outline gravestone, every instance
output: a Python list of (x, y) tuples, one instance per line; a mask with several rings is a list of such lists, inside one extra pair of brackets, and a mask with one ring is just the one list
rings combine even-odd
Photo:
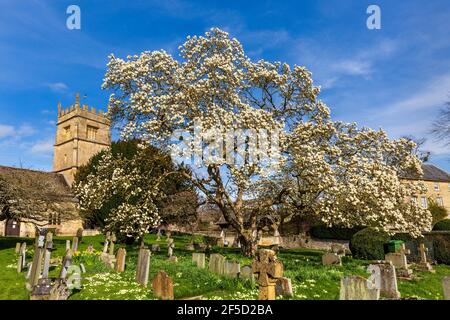
[(444, 277), (442, 282), (443, 286), (444, 298), (446, 300), (450, 300), (450, 276), (445, 276), (447, 277)]
[(276, 296), (291, 297), (293, 296), (293, 292), (292, 283), (290, 278), (282, 277), (278, 279), (277, 280), (275, 289), (276, 293)]
[(410, 270), (408, 264), (406, 254), (410, 254), (410, 250), (406, 249), (404, 244), (402, 244), (401, 247), (400, 251), (396, 253), (389, 253), (385, 255), (385, 260), (391, 262), (394, 266), (396, 269), (396, 273), (398, 277), (407, 279), (411, 278), (412, 272), (411, 268)]
[(172, 256), (168, 258), (168, 262), (169, 261), (173, 263), (177, 263), (178, 262), (178, 258), (176, 256)]
[(72, 244), (72, 252), (75, 253), (78, 251), (78, 239), (79, 241), (78, 237), (73, 237)]
[(88, 253), (93, 253), (94, 251), (93, 245), (94, 244), (90, 243), (87, 248), (86, 251)]
[(385, 261), (379, 261), (375, 263), (368, 266), (367, 271), (372, 274), (368, 282), (368, 289), (380, 289), (380, 296), (388, 298), (399, 299), (401, 296), (398, 287), (395, 267), (393, 266), (391, 262)]
[(37, 243), (38, 246), (35, 249), (35, 251), (31, 268), (29, 279), (29, 283), (27, 284), (27, 288), (31, 291), (34, 286), (38, 283), (39, 278), (41, 274), (42, 263), (44, 255), (45, 250), (44, 247), (44, 241), (40, 239)]
[(224, 275), (231, 278), (236, 278), (239, 276), (240, 270), (240, 263), (238, 262), (227, 260), (225, 260), (224, 267)]
[(150, 263), (150, 258), (151, 254), (150, 250), (141, 248), (139, 251), (137, 266), (136, 273), (136, 278), (135, 278), (137, 282), (138, 283), (144, 286), (147, 286), (148, 282)]
[(66, 253), (67, 251), (67, 250), (71, 249), (71, 244), (70, 240), (66, 240)]
[(157, 234), (157, 241), (160, 241), (161, 239), (161, 234), (160, 229), (158, 229)]
[(208, 268), (210, 272), (212, 272), (221, 275), (224, 273), (224, 264), (226, 260), (227, 259), (223, 256), (219, 254), (211, 254), (210, 257)]
[(159, 271), (156, 276), (153, 280), (152, 282), (153, 294), (157, 297), (164, 300), (174, 300), (173, 284), (173, 280), (168, 276), (166, 272), (162, 271)]
[(20, 245), (19, 250), (19, 255), (17, 265), (17, 272), (20, 273), (21, 273), (26, 264), (26, 243), (24, 242)]
[(110, 255), (109, 253), (101, 253), (99, 257), (100, 260), (106, 265), (112, 269), (114, 269), (115, 268), (116, 258), (114, 255)]
[(125, 270), (126, 253), (126, 249), (124, 248), (119, 248), (117, 252), (115, 266), (115, 271), (118, 272), (124, 272)]
[(15, 252), (17, 254), (19, 254), (20, 251), (21, 243), (16, 243)]
[(333, 243), (331, 246), (331, 252), (340, 256), (345, 256), (346, 251), (346, 247), (344, 245)]
[(105, 239), (104, 244), (103, 250), (102, 253), (106, 253), (104, 254), (108, 253), (109, 240), (107, 239)]
[(67, 250), (65, 255), (62, 261), (62, 267), (60, 273), (59, 278), (64, 279), (66, 278), (67, 274), (69, 269), (72, 264), (72, 252), (69, 248), (69, 250)]
[(34, 286), (32, 291), (30, 295), (30, 300), (67, 300), (70, 294), (70, 291), (67, 286), (65, 279), (54, 279), (42, 278), (44, 279), (39, 279), (38, 284)]
[(277, 258), (274, 251), (266, 249), (260, 249), (257, 253), (252, 265), (252, 269), (253, 273), (258, 274), (257, 278), (259, 286), (259, 300), (276, 300), (276, 290), (275, 290), (277, 279), (283, 276), (283, 266), (281, 262)]
[(151, 251), (154, 252), (160, 252), (160, 246), (157, 244), (153, 244), (151, 248)]
[(196, 265), (199, 268), (205, 268), (205, 253), (193, 253), (192, 256), (192, 260)]
[(240, 271), (239, 277), (242, 279), (249, 280), (253, 282), (254, 282), (255, 278), (252, 270), (252, 266), (248, 265), (241, 267), (241, 273)]
[(370, 289), (367, 279), (359, 276), (346, 276), (341, 279), (340, 294), (340, 300), (378, 300), (380, 296), (380, 290), (375, 288)]
[(192, 243), (190, 243), (186, 245), (185, 248), (186, 250), (190, 251), (194, 251), (195, 249), (194, 244)]
[(80, 268), (82, 273), (86, 273), (86, 269), (83, 263), (80, 263)]
[(26, 278), (28, 280), (30, 279), (32, 267), (32, 263), (30, 263), (32, 262), (28, 263), (27, 267), (27, 271)]
[(51, 253), (53, 246), (53, 234), (51, 233), (47, 233), (46, 244), (45, 246), (44, 263), (42, 275), (43, 278), (48, 278), (48, 276), (50, 265)]
[(172, 257), (173, 253), (173, 250), (175, 246), (174, 241), (173, 239), (169, 238), (168, 237), (167, 242), (168, 254), (167, 254), (169, 258)]
[(429, 262), (428, 263), (427, 257), (428, 249), (426, 248), (424, 243), (420, 243), (419, 247), (420, 261), (417, 266), (418, 270), (425, 272), (430, 272), (434, 273), (435, 271)]
[(341, 266), (342, 264), (341, 256), (338, 255), (338, 254), (330, 252), (326, 253), (322, 256), (322, 264), (325, 265), (337, 265)]
[(111, 234), (110, 239), (109, 250), (109, 254), (110, 256), (114, 256), (115, 241), (117, 241), (115, 234)]

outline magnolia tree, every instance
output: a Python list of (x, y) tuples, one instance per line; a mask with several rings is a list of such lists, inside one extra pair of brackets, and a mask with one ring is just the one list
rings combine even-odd
[[(305, 68), (277, 62), (273, 63), (262, 60), (253, 62), (246, 56), (240, 43), (219, 29), (213, 29), (200, 37), (190, 37), (180, 48), (180, 60), (163, 51), (144, 52), (137, 56), (130, 56), (125, 60), (111, 56), (103, 87), (112, 91), (109, 106), (109, 112), (113, 120), (122, 125), (123, 138), (137, 137), (149, 143), (172, 148), (175, 157), (192, 169), (185, 174), (210, 203), (214, 203), (237, 234), (245, 255), (254, 255), (262, 224), (271, 222), (270, 216), (277, 212), (278, 208), (300, 206), (297, 199), (308, 202), (314, 198), (303, 198), (301, 187), (294, 189), (285, 181), (274, 186), (271, 182), (278, 180), (280, 172), (293, 171), (287, 176), (295, 177), (295, 170), (303, 172), (310, 197), (318, 192), (315, 208), (325, 222), (347, 224), (361, 222), (366, 225), (375, 223), (386, 228), (389, 220), (396, 227), (410, 226), (413, 219), (421, 219), (422, 210), (412, 205), (409, 211), (400, 212), (400, 207), (390, 219), (383, 219), (389, 208), (396, 210), (395, 206), (408, 194), (408, 187), (398, 186), (397, 169), (408, 168), (420, 169), (413, 157), (393, 161), (404, 154), (391, 149), (405, 144), (401, 142), (373, 143), (371, 137), (364, 145), (365, 132), (345, 135), (345, 131), (329, 120), (329, 109), (317, 98), (320, 88), (313, 85), (311, 75)], [(342, 192), (346, 183), (353, 192), (348, 196), (358, 195), (358, 186), (363, 184), (366, 197), (345, 198)], [(349, 210), (340, 217), (338, 207)], [(384, 197), (385, 205), (375, 199)], [(344, 201), (354, 207), (345, 208)], [(320, 190), (331, 188), (328, 194)], [(375, 201), (378, 205), (367, 210)], [(376, 210), (383, 208), (376, 218)], [(372, 177), (377, 177), (376, 182), (371, 182)], [(359, 151), (353, 157), (352, 150)], [(335, 208), (336, 200), (340, 201)]]

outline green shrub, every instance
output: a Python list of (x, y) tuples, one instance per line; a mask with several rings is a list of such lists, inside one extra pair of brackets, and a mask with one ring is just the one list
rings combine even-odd
[(438, 222), (434, 225), (433, 231), (450, 231), (450, 219), (446, 219)]
[(434, 257), (435, 259), (438, 263), (450, 265), (450, 234), (434, 234), (426, 237), (432, 239), (433, 243)]
[(433, 199), (429, 198), (428, 201), (428, 208), (433, 218), (433, 224), (435, 224), (442, 220), (447, 218), (448, 214), (447, 209), (444, 207), (440, 205)]
[(371, 260), (384, 260), (384, 244), (390, 240), (390, 236), (385, 232), (376, 230), (372, 228), (366, 228), (354, 234), (350, 242), (350, 249), (354, 258), (360, 259)]
[(346, 228), (342, 227), (328, 227), (324, 225), (316, 225), (311, 228), (311, 235), (316, 238), (321, 239), (329, 239), (346, 240), (350, 240), (354, 234), (365, 228), (363, 227)]

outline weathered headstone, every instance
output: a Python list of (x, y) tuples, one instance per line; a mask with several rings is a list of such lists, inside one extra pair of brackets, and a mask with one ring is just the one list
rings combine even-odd
[(51, 253), (53, 246), (53, 234), (51, 233), (47, 233), (47, 235), (45, 249), (44, 263), (42, 275), (43, 278), (48, 278), (48, 276), (50, 265)]
[(179, 262), (178, 261), (178, 258), (175, 256), (170, 256), (168, 259), (168, 261), (175, 263)]
[(87, 250), (86, 248), (87, 253), (93, 253), (94, 250), (93, 245), (94, 244), (90, 243), (87, 248)]
[(72, 264), (72, 252), (69, 248), (69, 250), (67, 250), (65, 255), (62, 261), (62, 267), (60, 273), (59, 278), (64, 279), (66, 278), (67, 274), (69, 269)]
[(277, 279), (276, 285), (275, 290), (276, 288), (276, 296), (291, 297), (293, 296), (293, 290), (291, 280), (290, 278), (282, 277)]
[(359, 276), (346, 276), (341, 279), (340, 296), (340, 300), (378, 300), (380, 296), (380, 290), (375, 288), (370, 289), (367, 279)]
[(71, 248), (71, 244), (70, 240), (66, 240), (66, 253), (68, 249), (69, 251)]
[(109, 255), (114, 256), (115, 241), (117, 240), (115, 234), (112, 234), (110, 238), (109, 251)]
[(104, 245), (102, 253), (108, 253), (109, 240), (107, 238), (106, 240), (105, 238)]
[(149, 274), (150, 264), (150, 258), (151, 254), (150, 250), (146, 249), (140, 249), (139, 252), (137, 265), (136, 274), (136, 282), (147, 287)]
[(78, 237), (73, 237), (72, 244), (72, 252), (75, 253), (78, 251)]
[(22, 272), (23, 262), (23, 257), (24, 259), (23, 255), (19, 255), (17, 265), (17, 272), (20, 273)]
[(221, 275), (224, 273), (224, 264), (226, 260), (227, 259), (223, 256), (219, 254), (211, 254), (210, 257), (208, 268), (210, 272), (212, 272)]
[(173, 255), (173, 250), (175, 246), (174, 241), (173, 239), (169, 238), (168, 237), (167, 242), (168, 254), (167, 254), (169, 258)]
[(231, 278), (236, 278), (239, 276), (240, 270), (240, 263), (238, 262), (227, 260), (225, 260), (224, 267), (224, 275)]
[(123, 272), (125, 271), (126, 253), (126, 249), (124, 248), (119, 248), (117, 252), (115, 266), (115, 271), (118, 272)]
[(278, 261), (274, 251), (266, 249), (260, 249), (257, 253), (252, 265), (253, 273), (258, 274), (259, 294), (259, 300), (276, 300), (276, 292), (275, 288), (277, 279), (283, 276), (283, 264), (279, 261)]
[(18, 242), (17, 244), (16, 242), (15, 253), (18, 254), (19, 254), (21, 245), (22, 244)]
[(160, 241), (161, 239), (161, 234), (160, 229), (158, 229), (157, 234), (157, 241)]
[(398, 287), (395, 267), (393, 266), (391, 262), (385, 261), (379, 261), (375, 263), (368, 266), (367, 271), (372, 274), (368, 282), (368, 289), (379, 289), (382, 297), (397, 299), (401, 297)]
[(186, 245), (185, 248), (186, 250), (190, 251), (194, 251), (195, 249), (194, 244), (192, 243), (190, 243)]
[(445, 276), (447, 277), (444, 277), (442, 282), (443, 286), (444, 298), (446, 300), (450, 300), (450, 276)]
[(342, 265), (341, 255), (340, 257), (338, 254), (330, 252), (327, 253), (325, 253), (322, 257), (322, 264), (325, 265)]
[(155, 296), (164, 300), (173, 300), (174, 298), (173, 286), (173, 282), (171, 278), (167, 275), (167, 273), (163, 271), (159, 271), (156, 276), (153, 280), (152, 283), (153, 293)]
[[(28, 286), (29, 290), (33, 290), (32, 289), (38, 282), (41, 273), (42, 263), (44, 255), (45, 250), (43, 247), (44, 243), (43, 241), (39, 241), (38, 243), (38, 247), (35, 248), (35, 251), (32, 264), (31, 269)], [(40, 246), (42, 243), (42, 247)]]
[(420, 271), (428, 272), (432, 272), (434, 273), (435, 271), (429, 262), (428, 263), (427, 257), (428, 249), (426, 248), (424, 243), (420, 243), (419, 247), (420, 261), (417, 266)]
[(42, 278), (44, 279), (39, 279), (38, 284), (34, 286), (30, 296), (30, 300), (67, 300), (70, 294), (70, 292), (67, 286), (65, 279), (54, 279)]
[(398, 277), (403, 278), (410, 278), (412, 274), (412, 270), (408, 268), (410, 267), (409, 266), (407, 262), (407, 254), (410, 254), (410, 250), (406, 249), (404, 244), (402, 244), (401, 247), (400, 251), (396, 253), (387, 253), (385, 256), (385, 260), (391, 262), (394, 266), (396, 269), (396, 273)]
[(26, 243), (24, 242), (20, 245), (19, 250), (19, 255), (17, 265), (17, 272), (20, 273), (21, 273), (26, 264)]
[(252, 268), (252, 266), (248, 265), (241, 267), (241, 271), (239, 275), (240, 278), (243, 279), (249, 280), (253, 282), (255, 279)]
[(152, 252), (160, 252), (160, 245), (156, 244), (153, 244), (151, 247)]
[(205, 268), (205, 253), (193, 253), (192, 256), (192, 260), (196, 265), (199, 268)]
[(333, 243), (331, 246), (331, 252), (340, 256), (345, 256), (346, 251), (346, 247), (344, 245)]
[(29, 280), (31, 276), (32, 265), (31, 261), (29, 264), (28, 262), (27, 269), (26, 279)]

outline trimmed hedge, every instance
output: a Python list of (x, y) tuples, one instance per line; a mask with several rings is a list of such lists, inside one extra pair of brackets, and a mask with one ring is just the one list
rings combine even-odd
[(316, 225), (311, 228), (310, 232), (313, 237), (319, 239), (326, 239), (347, 240), (351, 240), (354, 234), (365, 228), (363, 227), (346, 228), (342, 227), (328, 227), (324, 225)]
[(366, 228), (354, 234), (350, 242), (350, 250), (354, 258), (368, 260), (384, 260), (384, 244), (390, 241), (390, 237), (387, 233), (382, 231), (378, 231), (372, 228)]
[(433, 228), (433, 231), (450, 231), (450, 219), (445, 219), (436, 223)]

